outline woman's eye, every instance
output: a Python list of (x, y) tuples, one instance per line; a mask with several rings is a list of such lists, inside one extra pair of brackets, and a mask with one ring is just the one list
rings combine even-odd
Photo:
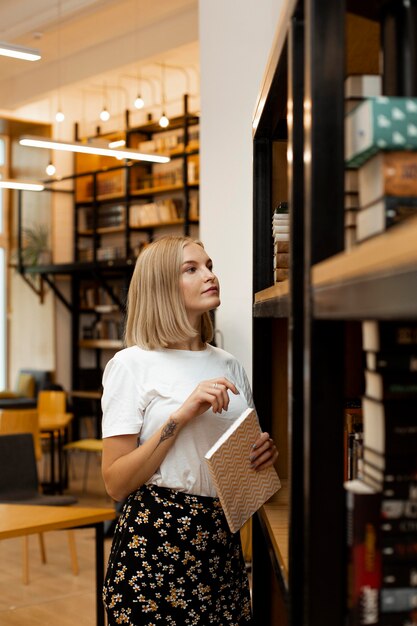
[(186, 272), (191, 273), (192, 273), (196, 271), (196, 268), (194, 267), (190, 267), (186, 269)]

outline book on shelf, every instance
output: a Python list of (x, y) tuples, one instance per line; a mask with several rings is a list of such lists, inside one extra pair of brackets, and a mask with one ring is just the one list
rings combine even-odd
[(385, 563), (416, 563), (417, 555), (417, 533), (401, 534), (392, 534), (388, 533), (381, 535), (381, 548), (382, 558)]
[(383, 498), (381, 501), (381, 517), (385, 520), (398, 520), (402, 518), (408, 518), (415, 519), (417, 516), (417, 502), (414, 500), (399, 500)]
[(345, 119), (345, 162), (350, 167), (359, 167), (380, 150), (412, 150), (417, 149), (417, 99), (404, 97), (384, 97), (369, 98), (361, 102), (351, 111), (347, 115)]
[(361, 468), (361, 479), (368, 485), (381, 493), (384, 499), (389, 500), (408, 500), (412, 501), (417, 499), (417, 487), (416, 482), (409, 474), (399, 475), (395, 479), (393, 475), (389, 475), (375, 476), (375, 469), (364, 461)]
[(358, 211), (355, 209), (346, 209), (344, 213), (344, 223), (345, 229), (350, 228), (356, 228), (357, 219)]
[(344, 480), (351, 480), (357, 477), (360, 463), (362, 458), (363, 436), (363, 419), (361, 406), (353, 408), (345, 408), (344, 415)]
[(274, 257), (274, 269), (280, 268), (287, 269), (288, 269), (289, 265), (289, 255), (288, 251), (283, 253), (277, 253)]
[(354, 210), (358, 210), (359, 208), (359, 197), (358, 193), (345, 193), (344, 198), (344, 207), (345, 211), (350, 209)]
[(408, 197), (386, 196), (366, 207), (361, 207), (358, 213), (356, 226), (357, 232), (356, 234), (358, 243), (379, 234), (413, 216), (417, 214), (417, 196), (413, 197)]
[(358, 188), (359, 202), (361, 206), (366, 206), (385, 196), (411, 197), (417, 195), (417, 151), (398, 151), (380, 152), (376, 154), (360, 167), (358, 171)]
[(344, 174), (344, 190), (345, 194), (355, 193), (358, 194), (358, 184), (359, 186), (358, 177), (358, 169), (345, 169)]
[(287, 253), (289, 253), (289, 239), (282, 241), (275, 241), (274, 244), (274, 254)]
[(251, 468), (249, 459), (253, 445), (260, 435), (261, 431), (255, 409), (248, 408), (241, 415), (228, 429), (209, 450), (205, 456), (207, 465), (230, 528), (233, 533), (237, 532), (250, 517), (270, 498), (281, 488), (280, 480), (273, 466), (257, 471)]
[(366, 354), (366, 366), (368, 370), (379, 372), (392, 372), (396, 371), (401, 372), (417, 372), (417, 346), (415, 349), (411, 349), (410, 352), (376, 352), (368, 351)]
[(275, 282), (281, 282), (288, 279), (289, 277), (289, 269), (283, 268), (276, 268), (274, 271), (274, 278)]
[(272, 235), (274, 243), (273, 265), (274, 279), (275, 283), (287, 280), (289, 276), (289, 249), (290, 225), (287, 202), (280, 202), (274, 211), (272, 219)]
[(381, 553), (379, 545), (380, 501), (380, 495), (374, 490), (358, 479), (344, 482), (346, 497), (347, 531), (347, 561), (348, 571), (347, 598), (348, 616), (347, 625), (352, 626), (379, 626), (379, 593), (381, 586)]
[[(402, 534), (409, 534), (414, 533), (417, 537), (417, 519), (409, 518), (400, 518), (392, 520), (383, 520), (381, 523), (381, 533)], [(417, 567), (416, 569), (416, 580), (417, 578)]]
[(388, 456), (364, 446), (363, 451), (363, 458), (364, 462), (368, 463), (377, 469), (385, 472), (388, 474), (417, 474), (417, 455), (391, 454)]
[(417, 588), (407, 587), (397, 588), (381, 589), (380, 604), (382, 613), (392, 613), (411, 610), (417, 608)]
[(417, 321), (386, 321), (366, 320), (362, 322), (362, 344), (363, 350), (376, 352), (381, 351), (395, 351), (402, 353), (412, 347), (417, 348)]
[(417, 565), (415, 564), (408, 565), (398, 564), (383, 564), (382, 571), (382, 583), (385, 588), (394, 587), (417, 587)]
[(413, 397), (417, 399), (417, 372), (402, 372), (394, 371), (381, 373), (381, 372), (370, 371), (366, 369), (364, 373), (365, 375), (365, 392), (366, 396), (377, 400), (394, 399), (401, 399)]
[(381, 96), (382, 90), (382, 77), (377, 74), (359, 74), (355, 75), (350, 75), (346, 77), (344, 84), (344, 95), (346, 99), (362, 99), (372, 97)]
[(417, 626), (417, 610), (413, 609), (405, 612), (387, 613), (380, 615), (380, 621), (378, 626)]
[(416, 403), (415, 399), (387, 400), (383, 402), (363, 396), (364, 446), (385, 455), (392, 454), (416, 455), (417, 446), (417, 432)]

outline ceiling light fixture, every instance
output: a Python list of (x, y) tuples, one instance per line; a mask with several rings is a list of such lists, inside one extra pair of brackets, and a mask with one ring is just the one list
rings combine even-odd
[(169, 121), (168, 117), (166, 116), (164, 112), (163, 112), (159, 120), (159, 125), (163, 128), (164, 128), (168, 127), (170, 122)]
[(63, 122), (65, 120), (65, 116), (61, 109), (60, 105), (58, 108), (58, 110), (55, 116), (55, 120), (59, 123)]
[(39, 50), (17, 45), (0, 42), (0, 55), (29, 61), (36, 61), (42, 58), (41, 57)]
[(165, 104), (166, 100), (165, 93), (165, 66), (163, 63), (161, 67), (162, 69), (161, 85), (162, 99), (161, 97), (162, 103), (162, 114), (159, 120), (159, 125), (163, 128), (164, 128), (168, 127), (170, 122), (168, 117), (166, 116), (165, 111)]
[(61, 85), (62, 81), (61, 58), (61, 31), (60, 27), (61, 23), (61, 2), (62, 1), (58, 0), (57, 7), (57, 18), (58, 28), (56, 37), (57, 41), (57, 74), (58, 94), (57, 92), (58, 104), (57, 111), (55, 115), (55, 119), (57, 123), (61, 123), (65, 120), (65, 116), (62, 110), (61, 101)]
[(105, 122), (109, 120), (110, 118), (110, 114), (105, 106), (100, 113), (99, 118), (100, 116), (101, 121)]
[(107, 99), (108, 101), (107, 94), (107, 87), (105, 82), (103, 85), (103, 106), (102, 110), (99, 115), (101, 121), (106, 122), (110, 119), (110, 114), (107, 108)]
[(56, 172), (56, 168), (52, 162), (49, 162), (45, 169), (47, 175), (49, 176), (53, 176)]
[(163, 155), (159, 155), (143, 153), (132, 149), (112, 149), (96, 143), (92, 140), (87, 143), (79, 142), (60, 141), (36, 136), (22, 136), (19, 143), (24, 146), (42, 148), (80, 153), (92, 154), (104, 156), (108, 156), (120, 159), (137, 160), (159, 163), (166, 163), (170, 161), (170, 157)]
[(0, 182), (0, 188), (7, 189), (19, 190), (36, 191), (40, 191), (44, 190), (44, 185), (42, 184), (31, 181), (15, 180), (9, 179), (9, 180), (3, 178)]
[(122, 147), (126, 145), (126, 141), (124, 139), (120, 139), (120, 140), (111, 141), (108, 145), (109, 148), (114, 149)]
[(139, 92), (134, 102), (134, 104), (135, 108), (139, 110), (145, 107), (145, 102)]

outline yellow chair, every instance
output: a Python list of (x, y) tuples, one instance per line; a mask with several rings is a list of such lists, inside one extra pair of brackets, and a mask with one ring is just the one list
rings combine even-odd
[(39, 426), (42, 439), (48, 439), (50, 446), (50, 460), (51, 464), (50, 475), (50, 479), (52, 490), (55, 490), (55, 446), (57, 447), (58, 457), (58, 490), (62, 492), (64, 480), (63, 475), (63, 467), (62, 450), (66, 432), (70, 429), (71, 422), (73, 418), (73, 414), (66, 411), (66, 395), (65, 391), (59, 390), (43, 390), (39, 392), (37, 400), (37, 407), (39, 418)]
[(83, 478), (83, 492), (86, 492), (87, 487), (89, 464), (90, 457), (92, 453), (94, 454), (101, 455), (103, 447), (103, 442), (99, 439), (87, 438), (85, 439), (77, 440), (64, 445), (64, 449), (67, 453), (69, 452), (80, 451), (85, 453), (84, 475)]
[[(43, 496), (40, 492), (35, 462), (40, 460), (42, 456), (41, 441), (37, 409), (10, 409), (8, 410), (0, 410), (0, 435), (24, 435), (28, 434), (32, 435), (34, 460), (32, 469), (28, 468), (28, 472), (25, 482), (25, 492), (23, 496), (21, 491), (13, 495), (13, 484), (9, 486), (8, 493), (5, 501), (12, 502), (21, 502), (46, 505), (69, 505), (76, 502), (76, 498), (69, 496)], [(67, 531), (72, 571), (74, 575), (78, 575), (79, 569), (74, 534), (72, 530)], [(23, 541), (23, 584), (29, 584), (29, 536), (24, 536)], [(39, 539), (42, 563), (46, 563), (46, 552), (43, 534), (39, 533)], [(34, 491), (31, 495), (29, 487)], [(0, 492), (0, 501), (2, 496)]]

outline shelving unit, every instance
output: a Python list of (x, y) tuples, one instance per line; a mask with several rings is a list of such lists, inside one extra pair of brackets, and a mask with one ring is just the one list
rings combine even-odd
[[(199, 116), (188, 112), (188, 96), (184, 95), (182, 114), (170, 120), (169, 128), (163, 129), (154, 120), (132, 129), (126, 114), (126, 131), (95, 137), (103, 141), (125, 140), (127, 146), (145, 152), (167, 154), (172, 160), (166, 164), (125, 161), (119, 164), (113, 158), (76, 154), (74, 164), (74, 174), (65, 178), (74, 182), (74, 263), (27, 268), (19, 266), (22, 275), (39, 274), (71, 314), (72, 374), (72, 395), (76, 404), (75, 412), (81, 415), (90, 408), (81, 405), (90, 399), (82, 393), (97, 392), (101, 387), (101, 376), (105, 364), (116, 350), (121, 349), (126, 296), (136, 257), (143, 245), (160, 235), (179, 231), (187, 235), (198, 227), (199, 153), (198, 128)], [(69, 298), (59, 287), (58, 277), (71, 276), (71, 294)], [(77, 126), (75, 138), (79, 139)]]
[[(344, 76), (378, 72), (381, 49), (383, 61), (383, 91), (384, 95), (417, 96), (415, 70), (416, 10), (414, 3), (399, 3), (388, 0), (345, 1), (291, 0), (286, 3), (260, 91), (254, 117), (254, 172), (253, 381), (254, 397), (263, 428), (274, 434), (283, 458), (278, 469), (287, 486), (253, 518), (253, 601), (255, 624), (289, 626), (344, 626), (346, 617), (346, 555), (345, 500), (343, 486), (343, 422), (345, 401), (350, 384), (360, 394), (361, 347), (357, 331), (361, 319), (412, 319), (417, 317), (417, 220), (412, 220), (352, 249), (344, 252)], [(274, 207), (288, 199), (290, 210), (290, 280), (273, 285), (271, 220)], [(276, 145), (284, 142), (289, 158), (277, 157)], [(286, 183), (278, 172), (287, 171)], [(404, 37), (398, 37), (400, 23)]]

